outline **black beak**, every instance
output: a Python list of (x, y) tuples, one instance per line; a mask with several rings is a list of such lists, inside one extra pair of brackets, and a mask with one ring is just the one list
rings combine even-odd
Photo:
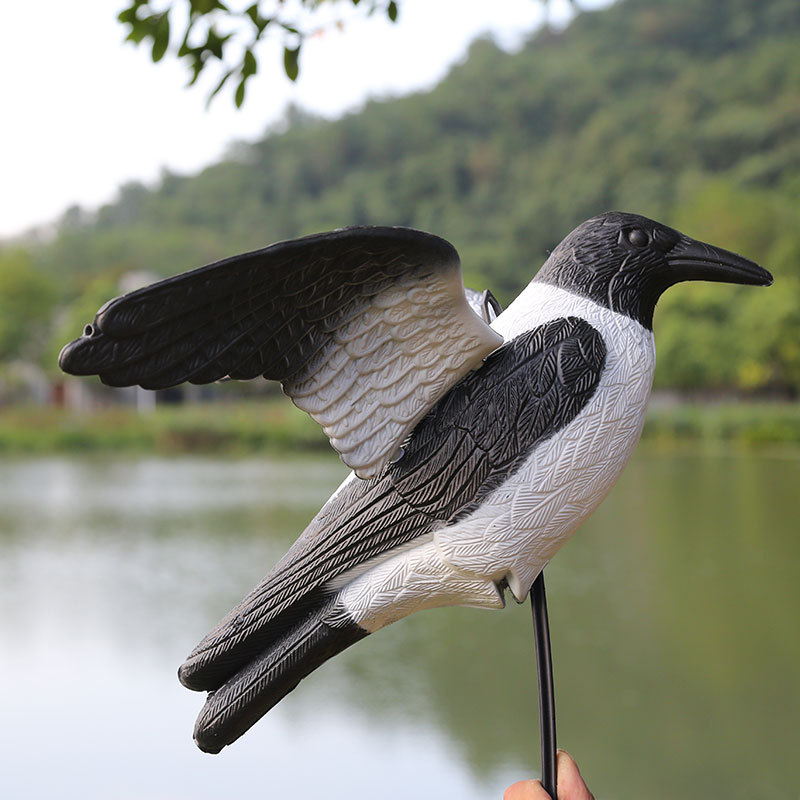
[(773, 282), (772, 275), (766, 270), (754, 263), (732, 252), (697, 241), (682, 235), (679, 241), (667, 256), (671, 275), (675, 282), (690, 280), (700, 280), (762, 286), (770, 286)]

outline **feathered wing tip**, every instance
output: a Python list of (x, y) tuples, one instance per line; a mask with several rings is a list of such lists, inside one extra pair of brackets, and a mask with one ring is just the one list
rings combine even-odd
[(299, 682), (329, 659), (366, 636), (368, 632), (350, 620), (344, 611), (336, 605), (336, 598), (332, 598), (323, 606), (311, 614), (225, 682), (220, 688), (209, 693), (205, 704), (196, 721), (194, 738), (199, 748), (208, 753), (217, 753), (240, 737), (277, 703), (297, 686)]

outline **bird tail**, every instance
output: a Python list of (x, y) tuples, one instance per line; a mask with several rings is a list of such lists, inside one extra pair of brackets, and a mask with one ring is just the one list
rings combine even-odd
[(207, 753), (217, 753), (242, 735), (277, 703), (297, 686), (300, 681), (327, 660), (363, 638), (369, 633), (350, 619), (333, 597), (326, 603), (297, 623), (280, 638), (273, 642), (259, 655), (233, 675), (217, 689), (209, 693), (206, 702), (197, 719), (194, 732), (194, 738), (199, 748)]

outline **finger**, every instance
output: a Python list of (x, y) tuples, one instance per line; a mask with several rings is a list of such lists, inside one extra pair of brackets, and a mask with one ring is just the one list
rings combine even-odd
[(587, 787), (574, 760), (566, 751), (559, 749), (557, 759), (557, 790), (559, 800), (594, 800), (593, 796)]
[(551, 800), (550, 796), (541, 785), (540, 781), (536, 780), (524, 780), (516, 783), (509, 787), (504, 793), (503, 800)]

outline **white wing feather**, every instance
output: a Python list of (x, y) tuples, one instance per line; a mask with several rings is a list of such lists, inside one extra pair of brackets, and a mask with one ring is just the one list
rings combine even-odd
[(458, 269), (430, 274), (423, 280), (410, 278), (373, 297), (361, 314), (330, 333), (337, 344), (333, 350), (310, 362), (305, 369), (282, 385), (295, 404), (321, 425), (343, 461), (361, 478), (372, 478), (397, 454), (399, 446), (429, 409), (464, 375), (480, 366), (485, 358), (504, 341), (473, 312), (466, 298)]

